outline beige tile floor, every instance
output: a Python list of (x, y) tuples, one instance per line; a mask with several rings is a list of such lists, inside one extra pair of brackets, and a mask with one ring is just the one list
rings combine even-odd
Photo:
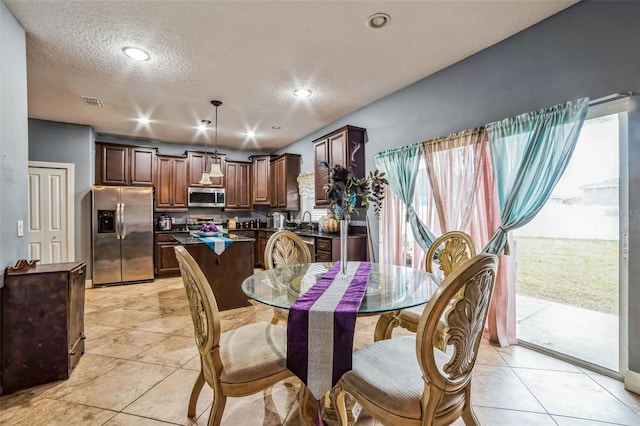
[[(151, 283), (87, 290), (85, 319), (86, 351), (69, 380), (56, 382), (0, 397), (0, 425), (70, 425), (151, 426), (172, 424), (205, 426), (212, 397), (205, 386), (198, 403), (198, 420), (192, 423), (186, 416), (187, 402), (199, 365), (187, 304), (180, 278), (157, 280)], [(621, 382), (518, 346), (497, 348), (483, 342), (476, 367), (472, 392), (474, 409), (482, 425), (526, 426), (531, 425), (589, 426), (620, 424), (640, 426), (640, 397), (624, 390)], [(228, 398), (222, 425), (301, 425), (296, 399), (298, 385), (294, 379), (279, 384), (266, 392), (243, 398)], [(264, 307), (252, 306), (222, 313), (222, 329), (228, 330), (256, 320), (271, 320), (271, 309)], [(355, 348), (371, 343), (376, 317), (358, 318)], [(369, 426), (377, 424), (364, 412), (356, 424)]]

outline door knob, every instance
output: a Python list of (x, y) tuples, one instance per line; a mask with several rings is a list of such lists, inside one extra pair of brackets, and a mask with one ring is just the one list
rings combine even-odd
[(52, 241), (53, 240), (57, 239), (57, 235), (53, 235), (52, 237)]

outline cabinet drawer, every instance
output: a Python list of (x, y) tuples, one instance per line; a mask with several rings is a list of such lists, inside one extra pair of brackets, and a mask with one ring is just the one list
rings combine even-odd
[(320, 252), (316, 252), (316, 257), (315, 261), (318, 262), (332, 262), (332, 258), (331, 253), (324, 252), (318, 251)]
[(317, 250), (320, 251), (324, 251), (329, 253), (330, 254), (332, 250), (332, 240), (323, 239), (321, 238), (317, 238), (316, 241)]

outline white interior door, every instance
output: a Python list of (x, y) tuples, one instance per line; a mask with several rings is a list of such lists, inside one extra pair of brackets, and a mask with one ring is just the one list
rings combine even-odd
[(70, 199), (72, 192), (69, 187), (71, 186), (69, 168), (44, 167), (32, 166), (30, 162), (29, 173), (29, 203), (28, 216), (29, 254), (30, 259), (39, 259), (41, 264), (68, 262), (75, 260), (73, 254), (72, 211)]

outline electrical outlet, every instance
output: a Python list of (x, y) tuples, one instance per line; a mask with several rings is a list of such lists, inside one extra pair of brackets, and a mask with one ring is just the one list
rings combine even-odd
[(18, 237), (22, 237), (24, 234), (24, 225), (22, 220), (19, 220), (17, 223), (17, 235)]

